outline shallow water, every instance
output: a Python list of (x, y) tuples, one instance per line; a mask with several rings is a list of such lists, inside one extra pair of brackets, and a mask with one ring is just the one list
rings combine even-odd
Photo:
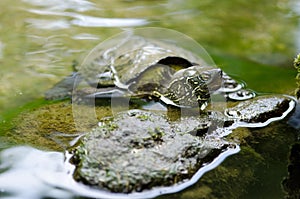
[[(37, 107), (45, 103), (39, 98), (43, 98), (44, 92), (65, 76), (72, 72), (72, 65), (76, 62), (80, 63), (92, 48), (109, 37), (126, 29), (155, 26), (174, 29), (191, 37), (204, 46), (215, 62), (219, 66), (229, 74), (246, 82), (248, 87), (260, 93), (279, 93), (292, 94), (296, 85), (294, 79), (296, 72), (292, 67), (292, 60), (300, 49), (299, 33), (300, 29), (299, 23), (300, 7), (298, 1), (277, 0), (270, 4), (268, 0), (251, 2), (247, 1), (221, 1), (206, 0), (202, 1), (192, 0), (183, 1), (175, 0), (150, 0), (138, 1), (122, 0), (108, 1), (68, 0), (64, 1), (52, 0), (9, 0), (1, 0), (0, 5), (0, 61), (1, 65), (0, 78), (0, 135), (3, 135), (0, 142), (1, 149), (13, 147), (11, 143), (5, 141), (7, 129), (14, 127), (10, 123), (11, 119), (26, 109)], [(278, 160), (271, 160), (267, 162), (274, 173), (281, 173), (276, 182), (268, 187), (278, 187), (278, 180), (286, 174), (286, 169), (288, 146), (283, 149), (276, 149), (283, 153)], [(57, 198), (61, 194), (60, 198), (75, 197), (72, 193), (49, 189), (42, 187), (29, 198), (48, 197)], [(264, 185), (264, 179), (253, 185), (254, 189), (261, 190), (260, 194), (270, 198), (282, 198), (283, 193), (280, 189), (277, 194), (272, 196), (267, 194), (267, 189), (258, 189), (259, 183)], [(188, 198), (190, 193), (197, 193), (200, 183), (190, 190), (182, 194)], [(294, 133), (289, 133), (290, 137), (285, 140), (287, 145), (293, 143)], [(12, 148), (12, 157), (18, 156), (20, 152)], [(63, 154), (54, 152), (54, 156), (61, 160)], [(4, 165), (0, 170), (5, 171), (3, 175), (9, 175)], [(0, 180), (15, 178), (1, 176)], [(12, 158), (12, 165), (19, 163)], [(20, 195), (19, 198), (28, 198), (30, 196)], [(26, 163), (21, 161), (20, 165), (26, 167)], [(281, 166), (275, 167), (279, 162), (284, 162)], [(46, 164), (43, 158), (39, 164)], [(254, 192), (245, 197), (251, 198)], [(34, 148), (25, 149), (36, 152)], [(41, 147), (38, 142), (35, 147)], [(233, 160), (228, 164), (235, 164)], [(260, 175), (260, 172), (256, 171), (256, 175)], [(262, 172), (265, 171), (262, 164)], [(285, 129), (289, 127), (280, 126)], [(27, 188), (31, 187), (29, 183)]]

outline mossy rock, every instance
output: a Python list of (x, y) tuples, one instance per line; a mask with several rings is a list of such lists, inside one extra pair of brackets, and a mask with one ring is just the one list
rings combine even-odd
[[(31, 145), (35, 147), (43, 149), (60, 151), (64, 150), (69, 146), (69, 142), (79, 135), (90, 130), (98, 124), (88, 115), (90, 112), (84, 110), (91, 107), (81, 106), (77, 108), (81, 111), (81, 117), (75, 122), (71, 102), (60, 102), (43, 106), (32, 110), (28, 110), (22, 113), (12, 121), (13, 127), (6, 134), (6, 136), (10, 142), (17, 144), (22, 144)], [(95, 108), (98, 119), (108, 116), (111, 116), (111, 111), (108, 107), (100, 106)]]

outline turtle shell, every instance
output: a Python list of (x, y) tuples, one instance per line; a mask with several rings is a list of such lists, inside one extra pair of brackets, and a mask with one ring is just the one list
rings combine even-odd
[(122, 34), (112, 38), (102, 43), (91, 52), (84, 61), (80, 69), (80, 72), (84, 79), (88, 81), (90, 85), (95, 86), (99, 88), (103, 87), (116, 86), (122, 89), (128, 89), (131, 83), (149, 68), (157, 64), (162, 64), (171, 66), (175, 71), (195, 65), (203, 66), (208, 64), (203, 60), (189, 51), (176, 45), (166, 41), (148, 38), (141, 36), (132, 34), (130, 35)]

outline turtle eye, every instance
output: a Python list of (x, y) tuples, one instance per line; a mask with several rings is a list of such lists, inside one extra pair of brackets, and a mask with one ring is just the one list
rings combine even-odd
[(215, 73), (213, 70), (208, 70), (210, 71), (206, 71), (201, 74), (201, 78), (207, 83), (209, 83), (214, 79)]
[(208, 81), (211, 80), (212, 76), (210, 73), (204, 73), (203, 75), (202, 73), (202, 78), (204, 81)]

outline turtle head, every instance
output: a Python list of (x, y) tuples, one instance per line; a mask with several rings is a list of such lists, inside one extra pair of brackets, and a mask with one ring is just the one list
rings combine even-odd
[(199, 80), (204, 82), (204, 83), (208, 88), (209, 92), (213, 92), (221, 88), (223, 80), (222, 79), (222, 70), (219, 68), (205, 67), (206, 69), (200, 72), (196, 73), (195, 72), (195, 76), (197, 76)]
[(222, 83), (222, 70), (218, 68), (207, 66), (201, 66), (198, 65), (177, 71), (173, 76), (173, 81), (177, 81), (179, 80), (183, 81), (186, 85), (192, 89), (199, 87), (203, 88), (203, 90), (205, 86), (206, 88), (205, 92), (213, 92), (217, 90), (221, 87)]

